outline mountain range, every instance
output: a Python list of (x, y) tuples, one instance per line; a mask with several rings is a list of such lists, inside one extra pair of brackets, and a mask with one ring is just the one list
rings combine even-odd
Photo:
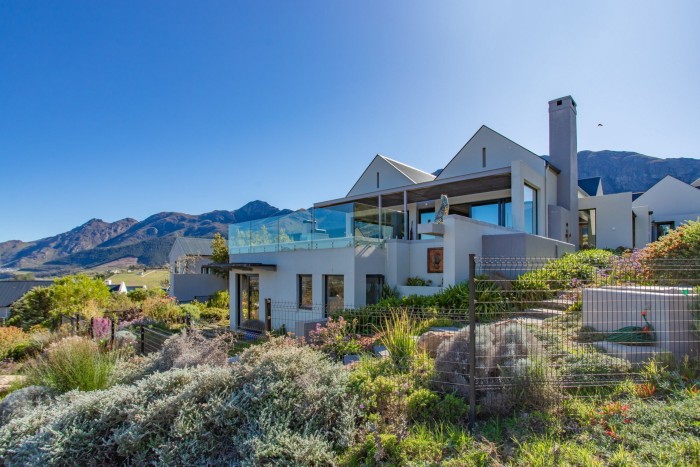
[(26, 271), (41, 275), (62, 274), (82, 269), (87, 269), (125, 258), (135, 258), (140, 265), (155, 267), (164, 265), (175, 238), (180, 236), (213, 237), (217, 232), (227, 236), (228, 224), (290, 213), (287, 209), (281, 210), (257, 199), (233, 211), (219, 210), (197, 215), (174, 212), (162, 212), (151, 216), (142, 221), (129, 218), (110, 223), (95, 218), (65, 233), (31, 242), (26, 242), (14, 240), (0, 243), (0, 268)]
[[(91, 268), (127, 258), (134, 260), (144, 266), (155, 267), (164, 265), (175, 238), (179, 236), (212, 237), (217, 232), (226, 236), (229, 224), (290, 213), (290, 209), (279, 209), (257, 199), (233, 211), (218, 210), (198, 215), (170, 212), (160, 212), (140, 221), (129, 218), (110, 223), (97, 219), (92, 219), (80, 226), (55, 236), (28, 242), (13, 240), (0, 243), (0, 277), (12, 275), (8, 272), (2, 273), (2, 269), (32, 272), (39, 276), (63, 274)], [(671, 175), (689, 184), (700, 176), (700, 160), (688, 158), (662, 159), (631, 152), (617, 151), (580, 151), (578, 159), (579, 178), (602, 177), (605, 194), (630, 191), (644, 192), (666, 175)]]

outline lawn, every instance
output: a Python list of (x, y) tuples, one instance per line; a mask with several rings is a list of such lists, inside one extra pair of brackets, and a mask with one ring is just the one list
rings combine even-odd
[(107, 279), (112, 281), (113, 284), (118, 284), (123, 281), (128, 286), (146, 286), (150, 289), (159, 288), (163, 288), (165, 283), (169, 280), (169, 271), (166, 269), (150, 269), (145, 271), (141, 270), (137, 270), (133, 272), (123, 272), (109, 276)]

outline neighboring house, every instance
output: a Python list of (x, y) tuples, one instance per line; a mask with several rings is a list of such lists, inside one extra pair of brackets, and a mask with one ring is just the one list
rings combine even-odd
[(693, 186), (668, 175), (654, 185), (648, 190), (635, 198), (632, 203), (633, 207), (649, 206), (650, 212), (650, 236), (647, 241), (654, 241), (676, 227), (689, 220), (698, 220), (700, 216), (700, 190)]
[(189, 237), (177, 237), (169, 254), (170, 274), (170, 282), (169, 295), (181, 302), (188, 302), (197, 299), (201, 301), (220, 290), (226, 290), (227, 284), (224, 278), (210, 273), (205, 266), (211, 263), (211, 245), (212, 239)]
[(47, 280), (20, 280), (18, 281), (0, 281), (0, 320), (6, 320), (10, 315), (12, 305), (24, 296), (29, 291), (37, 287), (47, 287), (53, 284), (53, 281)]
[[(269, 303), (272, 329), (283, 325), (289, 330), (300, 332), (299, 322), (324, 318), (330, 310), (377, 303), (383, 285), (396, 286), (404, 294), (415, 292), (405, 286), (409, 276), (430, 280), (435, 287), (422, 287), (423, 292), (434, 293), (440, 289), (469, 279), (468, 254), (490, 257), (557, 257), (581, 247), (631, 247), (649, 237), (651, 209), (647, 205), (632, 206), (632, 193), (605, 195), (599, 178), (579, 180), (577, 165), (576, 102), (569, 96), (549, 101), (549, 128), (550, 156), (543, 158), (483, 125), (436, 176), (381, 155), (376, 155), (345, 197), (317, 203), (312, 208), (283, 216), (230, 225), (229, 237), (229, 289), (231, 296), (231, 327), (247, 327), (250, 321), (264, 321), (262, 310)], [(444, 194), (449, 199), (449, 212), (442, 223), (434, 223)]]

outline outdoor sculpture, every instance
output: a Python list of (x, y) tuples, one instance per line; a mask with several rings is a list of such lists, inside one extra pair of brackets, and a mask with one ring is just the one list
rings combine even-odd
[(440, 207), (436, 213), (434, 223), (437, 224), (442, 224), (444, 221), (444, 216), (449, 215), (449, 202), (447, 196), (443, 194), (440, 198), (441, 202)]

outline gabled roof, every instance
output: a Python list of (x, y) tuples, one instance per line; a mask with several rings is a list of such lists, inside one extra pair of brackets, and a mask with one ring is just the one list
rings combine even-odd
[[(700, 210), (700, 193), (697, 189), (686, 183), (670, 175), (667, 175), (638, 197), (633, 200), (633, 206), (640, 206), (647, 205), (656, 211), (659, 210), (658, 204), (666, 200), (666, 204), (672, 204), (676, 207), (681, 206), (690, 211), (695, 211)], [(669, 193), (673, 193), (673, 197), (663, 196)]]
[(691, 183), (691, 186), (698, 188), (700, 188), (700, 178), (697, 179)]
[(596, 196), (601, 183), (601, 177), (590, 177), (592, 178), (580, 179), (578, 181), (578, 185), (584, 192), (590, 196)]
[(421, 183), (434, 180), (436, 176), (416, 168), (384, 156), (379, 155), (407, 177), (415, 183)]
[[(514, 161), (519, 159), (535, 167), (544, 167), (548, 162), (540, 156), (483, 124), (441, 171), (436, 179), (444, 179), (490, 169), (505, 167), (511, 164), (505, 160), (512, 157)], [(487, 146), (496, 143), (497, 147), (496, 159), (500, 160), (495, 162), (496, 166), (493, 166), (493, 148), (489, 148), (487, 167), (483, 167), (481, 158), (482, 144), (488, 141)]]
[(43, 280), (31, 280), (27, 281), (0, 281), (0, 307), (8, 307), (25, 295), (28, 292), (34, 288), (39, 287), (47, 287), (53, 284), (53, 281)]
[(186, 237), (177, 237), (170, 252), (171, 258), (173, 255), (177, 258), (184, 256), (211, 256), (212, 252), (211, 245), (212, 239), (208, 238)]
[[(416, 184), (434, 180), (435, 176), (416, 168), (381, 155), (377, 154), (366, 168), (350, 190), (346, 196), (370, 193), (383, 189), (414, 185)], [(379, 174), (375, 179), (375, 173)]]

